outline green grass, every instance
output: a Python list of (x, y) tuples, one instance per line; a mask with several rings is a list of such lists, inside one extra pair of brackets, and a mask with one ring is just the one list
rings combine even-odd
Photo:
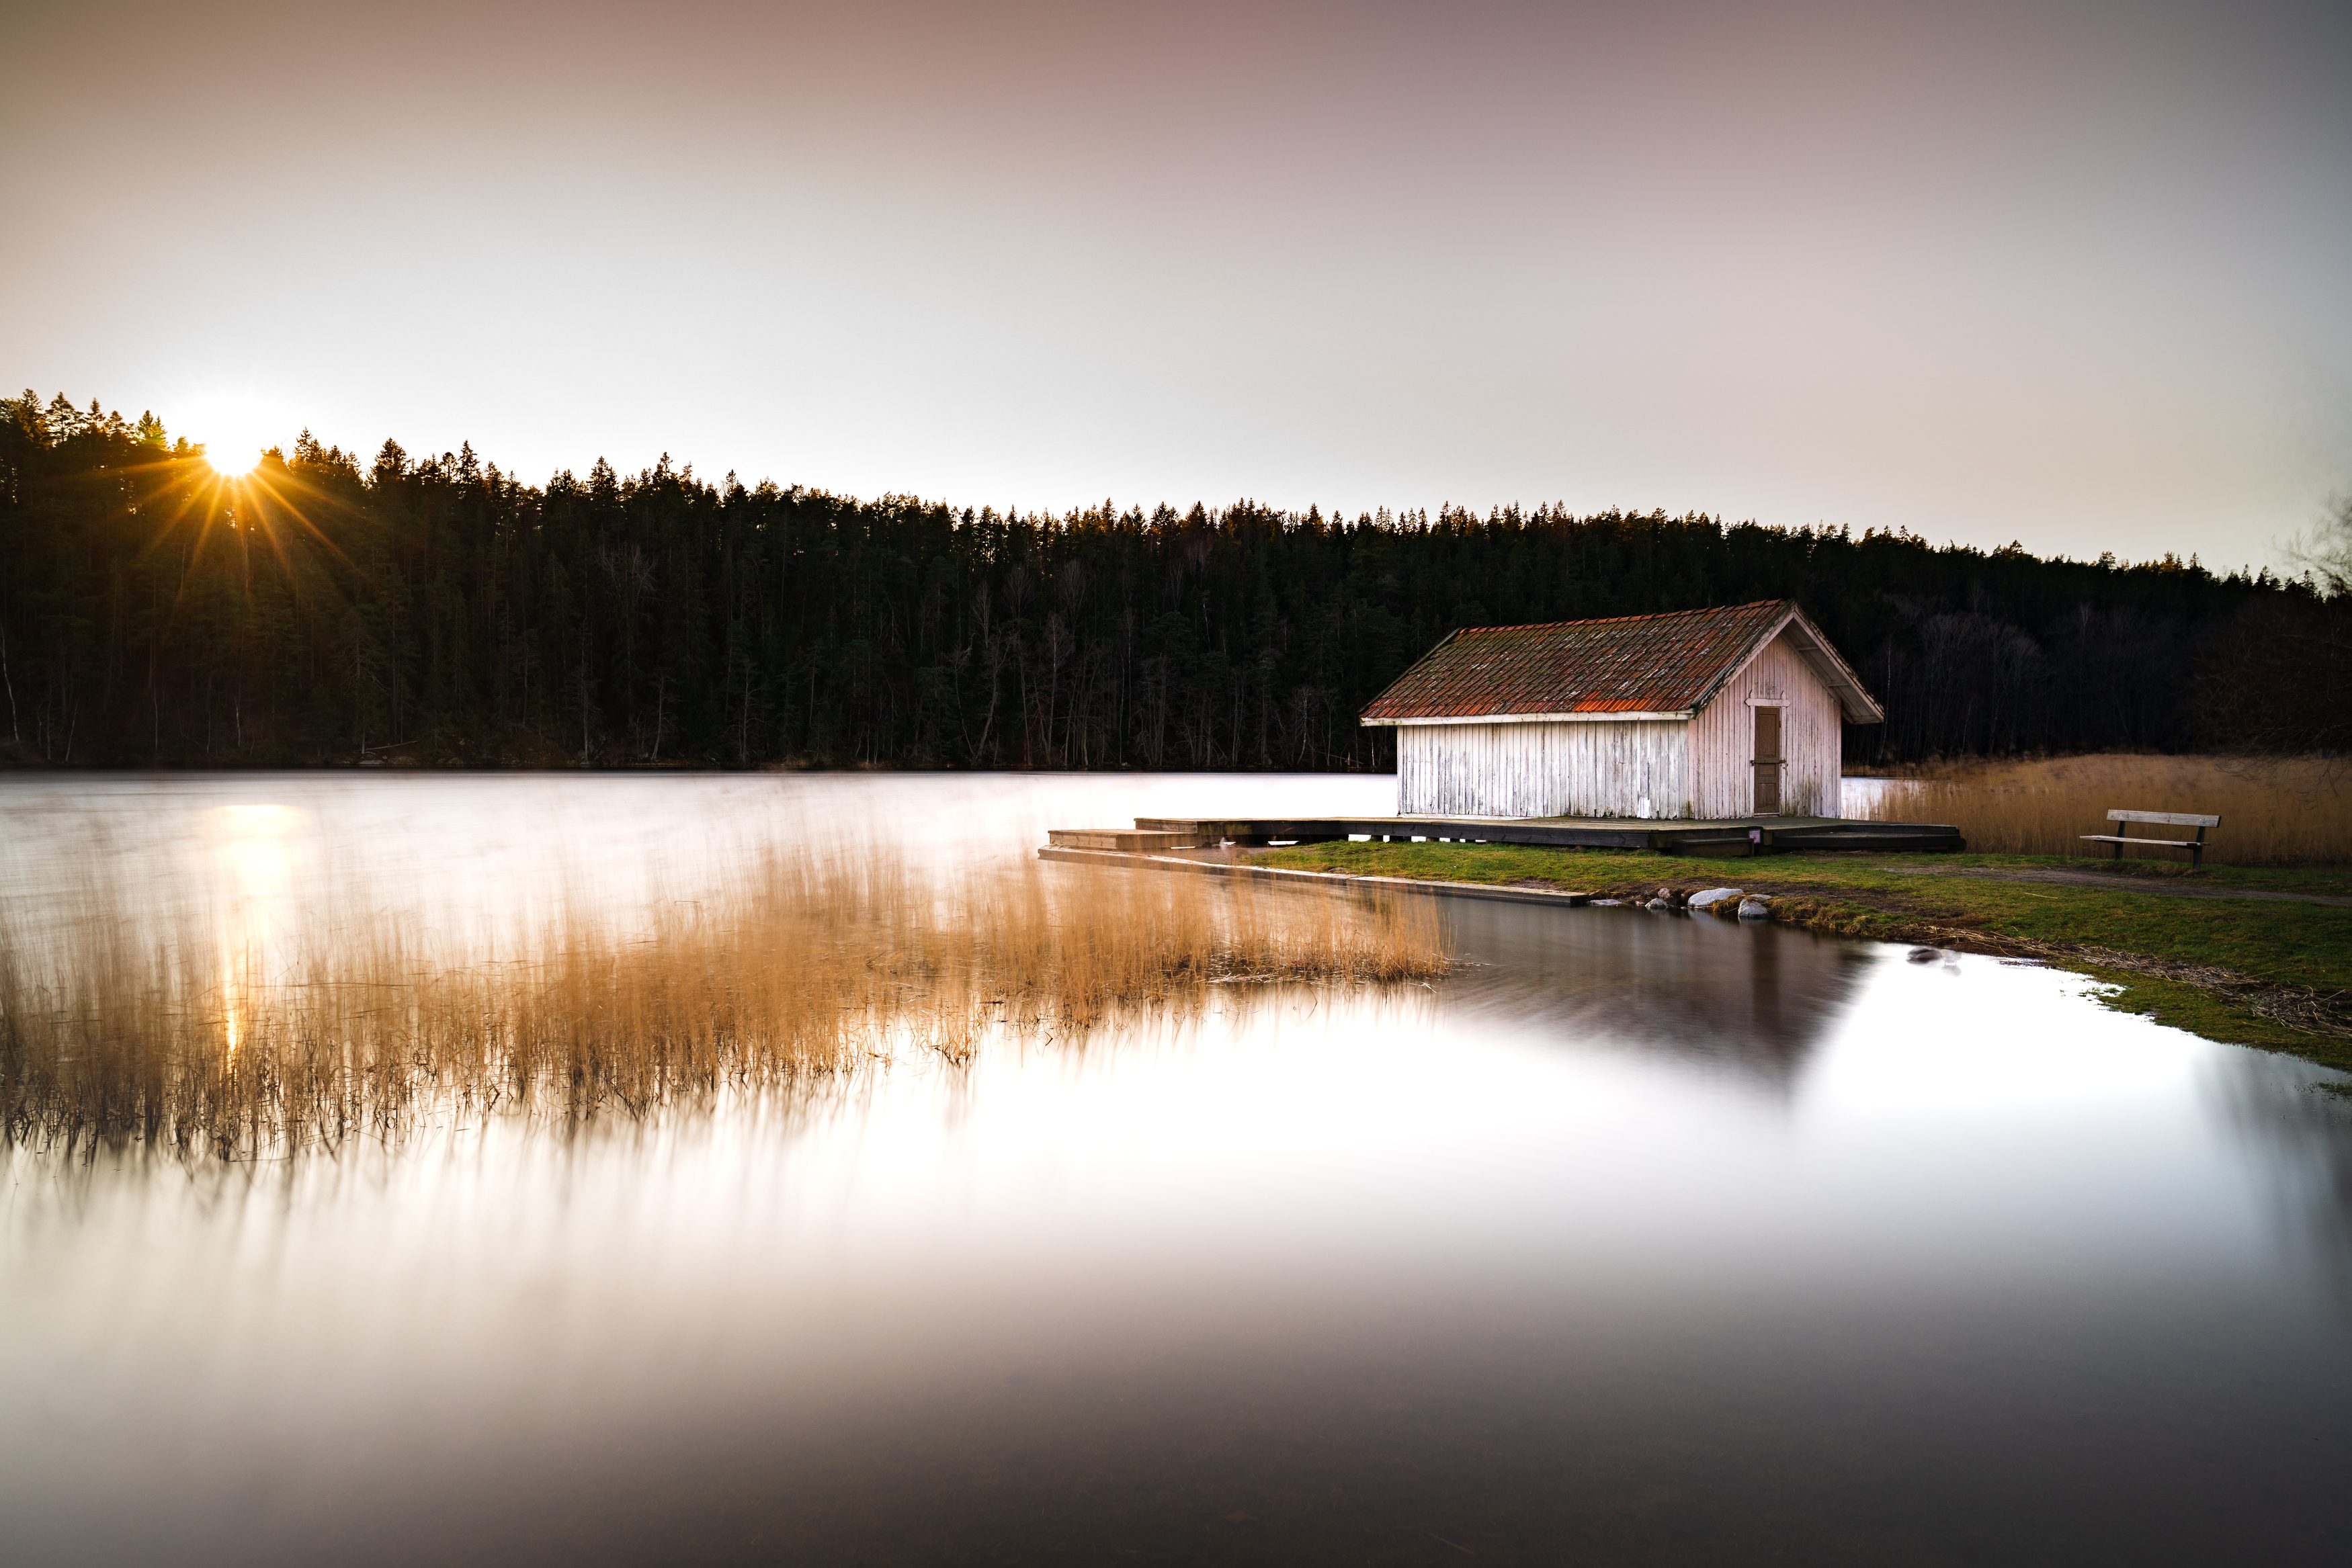
[(2165, 895), (2155, 888), (2173, 884), (2352, 896), (2352, 872), (2213, 867), (2192, 874), (2185, 865), (2132, 862), (2115, 887), (2011, 882), (1948, 873), (1970, 869), (2098, 870), (2102, 864), (2058, 858), (1969, 854), (1791, 854), (1733, 860), (1676, 858), (1637, 852), (1575, 851), (1485, 844), (1336, 842), (1273, 850), (1253, 857), (1258, 863), (1297, 869), (1484, 883), (1539, 885), (1628, 897), (1668, 887), (1731, 885), (1795, 902), (1784, 912), (1814, 927), (1881, 941), (1930, 940), (2042, 952), (2053, 961), (2122, 986), (2107, 1004), (2126, 1012), (2160, 1014), (2163, 1021), (2213, 1039), (2290, 1051), (2352, 1069), (2352, 1042), (2289, 1027), (2253, 1011), (2242, 991), (2115, 967), (2076, 949), (2102, 948), (2171, 965), (2192, 965), (2325, 996), (2352, 989), (2352, 907)]

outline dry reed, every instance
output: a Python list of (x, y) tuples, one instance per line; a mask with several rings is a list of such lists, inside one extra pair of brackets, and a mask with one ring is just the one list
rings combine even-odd
[[(1931, 764), (1897, 774), (1866, 814), (1880, 820), (1946, 822), (1959, 826), (1970, 849), (1988, 852), (2068, 856), (2108, 856), (2112, 846), (2084, 842), (2082, 835), (2118, 831), (2104, 816), (2109, 808), (2221, 816), (2221, 823), (2208, 834), (2209, 862), (2246, 865), (2339, 865), (2352, 862), (2352, 783), (2340, 766), (2315, 759), (2250, 760), (2212, 757), (2105, 754), (2028, 761)], [(2188, 838), (2188, 833), (2135, 823), (2134, 836)], [(2188, 860), (2186, 850), (2135, 852), (2149, 858)]]
[(1087, 1031), (1128, 1009), (1198, 1009), (1213, 986), (1239, 979), (1396, 981), (1434, 977), (1448, 967), (1429, 901), (1374, 901), (1212, 883), (1205, 878), (1058, 868), (971, 879), (942, 894), (887, 857), (772, 858), (719, 898), (666, 908), (646, 929), (625, 936), (587, 922), (559, 924), (509, 954), (451, 962), (381, 925), (316, 941), (268, 971), (257, 953), (204, 931), (155, 942), (121, 909), (100, 904), (29, 941), (0, 932), (0, 1129), (9, 1140), (67, 1149), (136, 1140), (227, 1158), (404, 1132), (427, 1110), (583, 1119), (612, 1107), (635, 1113), (717, 1091), (763, 1092), (913, 1049), (964, 1060), (990, 1030)]

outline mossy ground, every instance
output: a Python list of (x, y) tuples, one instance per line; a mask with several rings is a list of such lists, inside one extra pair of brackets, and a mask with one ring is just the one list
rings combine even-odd
[[(1783, 901), (1777, 916), (1856, 937), (2030, 953), (2122, 987), (2105, 1004), (2213, 1039), (2291, 1052), (2352, 1071), (2352, 1037), (2341, 1036), (2352, 991), (2352, 906), (2177, 895), (2166, 888), (2292, 892), (2352, 897), (2352, 872), (2129, 862), (2118, 873), (2106, 862), (2042, 857), (1967, 854), (1789, 854), (1735, 860), (1675, 858), (1638, 852), (1560, 850), (1489, 844), (1335, 842), (1270, 850), (1252, 857), (1259, 863), (1297, 869), (1485, 883), (1538, 885), (1624, 897), (1647, 896), (1661, 887), (1736, 886)], [(2113, 885), (2008, 881), (1966, 872), (2106, 872)]]

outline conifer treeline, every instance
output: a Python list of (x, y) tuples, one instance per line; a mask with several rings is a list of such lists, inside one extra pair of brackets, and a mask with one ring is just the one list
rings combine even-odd
[(866, 503), (806, 489), (706, 482), (669, 464), (625, 478), (604, 465), (534, 488), (464, 452), (417, 461), (388, 441), (371, 465), (307, 437), (236, 484), (219, 483), (194, 448), (160, 427), (31, 395), (0, 402), (0, 755), (28, 764), (277, 765), (367, 759), (490, 763), (871, 764), (954, 767), (1382, 768), (1393, 763), (1390, 732), (1359, 727), (1356, 711), (1452, 627), (1644, 612), (1786, 596), (1803, 601), (1886, 704), (1890, 723), (1849, 735), (1853, 757), (2194, 744), (2190, 679), (2201, 643), (2263, 605), (2311, 596), (2301, 585), (2209, 572), (2194, 562), (2084, 563), (1927, 544), (1910, 534), (1726, 527), (1706, 517), (1507, 510), (1336, 518), (1254, 505), (1018, 517), (893, 497)]

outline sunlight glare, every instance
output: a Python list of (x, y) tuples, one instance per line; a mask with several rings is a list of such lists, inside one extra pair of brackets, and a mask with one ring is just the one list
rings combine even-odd
[(205, 460), (219, 477), (231, 479), (242, 477), (255, 466), (260, 455), (258, 446), (241, 441), (206, 442)]

